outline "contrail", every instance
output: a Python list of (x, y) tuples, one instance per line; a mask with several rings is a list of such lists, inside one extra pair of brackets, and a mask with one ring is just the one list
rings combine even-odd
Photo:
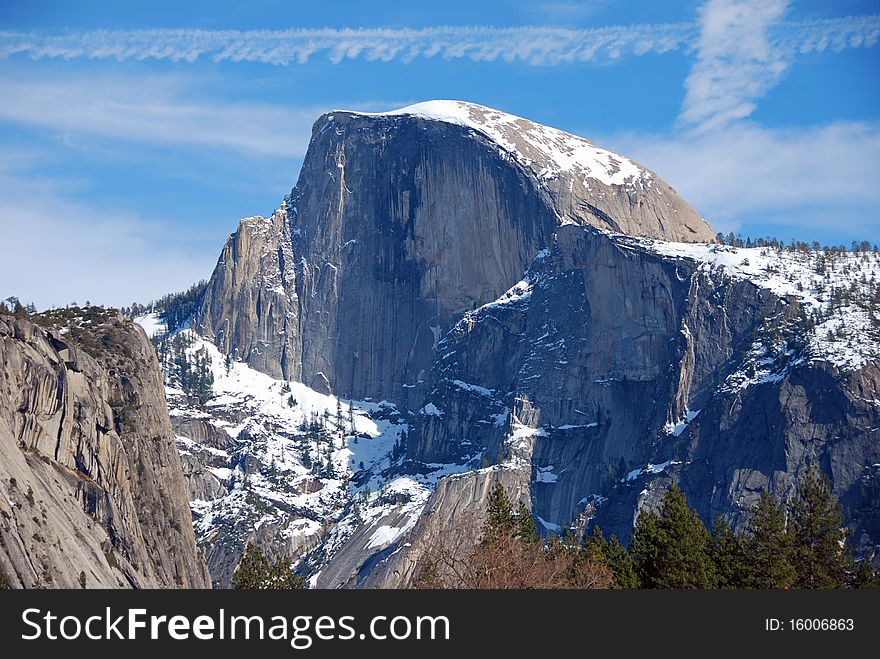
[[(532, 26), (505, 28), (486, 26), (440, 26), (417, 29), (352, 29), (223, 30), (219, 31), (190, 29), (101, 30), (55, 34), (35, 32), (0, 32), (0, 57), (117, 59), (149, 59), (191, 62), (202, 59), (218, 62), (254, 62), (273, 65), (303, 64), (318, 55), (334, 63), (355, 59), (408, 62), (418, 58), (467, 59), (480, 62), (518, 62), (534, 65), (550, 65), (607, 60), (625, 56), (693, 49), (699, 41), (700, 23), (651, 24), (581, 29), (569, 29)], [(874, 46), (880, 34), (880, 15), (778, 24), (774, 38), (787, 47), (805, 51)]]

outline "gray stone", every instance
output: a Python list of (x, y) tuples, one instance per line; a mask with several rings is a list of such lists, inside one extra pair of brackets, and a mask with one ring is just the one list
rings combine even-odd
[(0, 569), (13, 587), (33, 588), (126, 587), (148, 588), (207, 587), (210, 583), (204, 558), (196, 547), (186, 489), (168, 415), (160, 370), (154, 351), (141, 328), (109, 311), (86, 333), (90, 353), (57, 330), (47, 330), (28, 321), (0, 314), (0, 497)]

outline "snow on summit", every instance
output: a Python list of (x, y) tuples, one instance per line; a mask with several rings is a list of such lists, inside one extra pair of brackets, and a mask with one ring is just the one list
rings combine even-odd
[(465, 126), (488, 137), (524, 165), (534, 169), (540, 178), (547, 179), (568, 173), (594, 179), (606, 185), (620, 185), (637, 180), (647, 182), (652, 174), (627, 158), (593, 145), (589, 140), (527, 119), (473, 103), (450, 100), (433, 100), (382, 113), (344, 111), (367, 116), (394, 116), (407, 115)]

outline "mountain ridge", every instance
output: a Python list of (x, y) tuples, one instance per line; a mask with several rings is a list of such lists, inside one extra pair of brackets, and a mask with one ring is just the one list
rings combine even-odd
[[(470, 114), (476, 106), (455, 102), (370, 114), (335, 111), (319, 117), (297, 185), (270, 219), (247, 219), (227, 243), (193, 327), (225, 353), (283, 380), (301, 381), (323, 396), (387, 404), (407, 438), (401, 450), (396, 442), (380, 466), (337, 465), (352, 478), (335, 508), (324, 510), (321, 537), (301, 560), (300, 567), (317, 586), (403, 586), (453, 510), (480, 518), (494, 480), (505, 482), (528, 504), (544, 535), (596, 525), (625, 538), (639, 510), (657, 505), (664, 487), (675, 479), (707, 521), (720, 513), (736, 527), (761, 489), (787, 493), (810, 462), (821, 462), (832, 477), (863, 556), (876, 556), (877, 535), (867, 511), (878, 507), (869, 484), (880, 457), (869, 436), (875, 414), (877, 335), (870, 311), (878, 272), (876, 254), (723, 247), (705, 225), (705, 242), (679, 242), (695, 234), (677, 216), (699, 217), (685, 203), (663, 216), (637, 195), (668, 196), (653, 173), (609, 184), (558, 169), (541, 178), (545, 164), (504, 145)], [(485, 108), (478, 110), (497, 129), (546, 130)], [(812, 389), (852, 406), (852, 416), (813, 400)], [(332, 455), (351, 447), (356, 437), (344, 435), (333, 440)], [(842, 318), (859, 319), (857, 332), (847, 334)], [(757, 419), (764, 419), (772, 436), (767, 441)]]

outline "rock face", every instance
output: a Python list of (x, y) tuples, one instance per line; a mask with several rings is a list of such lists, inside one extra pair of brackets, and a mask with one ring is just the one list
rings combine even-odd
[(269, 219), (255, 217), (242, 220), (237, 232), (228, 239), (209, 284), (200, 316), (200, 330), (212, 338), (219, 349), (224, 353), (243, 358), (254, 367), (276, 377), (293, 377), (298, 371), (291, 372), (291, 368), (300, 361), (301, 345), (299, 340), (298, 301), (295, 279), (294, 255), (286, 212), (283, 207)]
[(292, 379), (350, 398), (384, 398), (394, 401), (425, 394), (418, 384), (430, 366), (439, 339), (464, 312), (493, 299), (513, 285), (559, 225), (569, 223), (667, 240), (709, 240), (714, 235), (708, 225), (656, 175), (627, 159), (598, 148), (582, 138), (472, 104), (435, 101), (380, 116), (336, 111), (317, 120), (298, 184), (270, 220), (246, 219), (224, 248), (195, 324), (223, 350), (274, 376)]
[(0, 450), (0, 568), (11, 587), (36, 588), (128, 588), (209, 587), (205, 560), (196, 548), (185, 486), (169, 420), (160, 372), (154, 351), (140, 328), (112, 312), (90, 308), (77, 317), (40, 320), (57, 326), (50, 330), (23, 319), (0, 315)]
[[(558, 228), (548, 254), (539, 256), (521, 283), (497, 300), (465, 315), (440, 342), (439, 357), (427, 378), (431, 390), (411, 424), (405, 469), (464, 460), (475, 453), (494, 467), (447, 478), (438, 485), (414, 530), (380, 552), (361, 557), (363, 568), (350, 570), (346, 586), (397, 587), (410, 584), (420, 560), (464, 516), (483, 517), (486, 477), (505, 478), (516, 496), (526, 488), (538, 529), (547, 535), (594, 525), (627, 540), (639, 510), (656, 508), (670, 482), (677, 482), (707, 524), (720, 515), (742, 530), (761, 492), (768, 489), (781, 498), (790, 497), (810, 464), (815, 464), (830, 476), (859, 556), (878, 557), (880, 450), (875, 431), (880, 425), (880, 372), (874, 358), (855, 369), (841, 369), (812, 348), (797, 344), (801, 303), (753, 284), (700, 268), (696, 262), (656, 254), (635, 244), (572, 226)], [(749, 352), (781, 333), (781, 348), (756, 366)], [(330, 563), (351, 565), (359, 547), (344, 547)], [(326, 581), (327, 568), (317, 583), (330, 587), (340, 585)]]
[[(360, 475), (360, 482), (422, 476), (435, 490), (416, 502), (424, 512), (415, 524), (413, 498), (355, 515), (349, 505), (336, 521), (348, 534), (332, 533), (307, 559), (317, 586), (402, 586), (410, 582), (422, 557), (460, 515), (482, 520), (489, 484), (499, 478), (528, 500), (541, 532), (549, 534), (596, 525), (626, 541), (639, 510), (656, 506), (670, 480), (678, 482), (705, 522), (720, 514), (741, 529), (762, 489), (786, 497), (811, 463), (831, 476), (858, 553), (871, 558), (880, 556), (880, 446), (874, 432), (880, 425), (880, 338), (875, 313), (880, 260), (876, 256), (803, 254), (683, 243), (713, 240), (711, 228), (653, 172), (576, 137), (483, 107), (453, 102), (433, 102), (379, 115), (335, 111), (318, 119), (298, 184), (270, 220), (246, 219), (225, 249), (193, 326), (221, 348), (264, 372), (347, 398), (392, 401), (407, 421), (406, 453)], [(856, 291), (846, 303), (826, 293), (829, 280), (835, 289)], [(439, 472), (451, 475), (437, 483), (428, 477)]]
[(359, 566), (344, 585), (371, 588), (407, 588), (418, 580), (420, 570), (426, 559), (432, 559), (440, 550), (453, 560), (466, 560), (469, 551), (477, 544), (487, 513), (489, 495), (496, 481), (502, 484), (512, 501), (530, 502), (530, 472), (529, 468), (511, 469), (489, 468), (445, 478), (441, 481), (426, 505), (418, 522), (404, 542), (396, 543), (366, 562), (351, 550), (357, 544), (350, 542), (333, 558), (326, 571), (321, 574), (319, 584), (332, 588), (332, 583), (328, 578), (328, 572), (349, 561)]

